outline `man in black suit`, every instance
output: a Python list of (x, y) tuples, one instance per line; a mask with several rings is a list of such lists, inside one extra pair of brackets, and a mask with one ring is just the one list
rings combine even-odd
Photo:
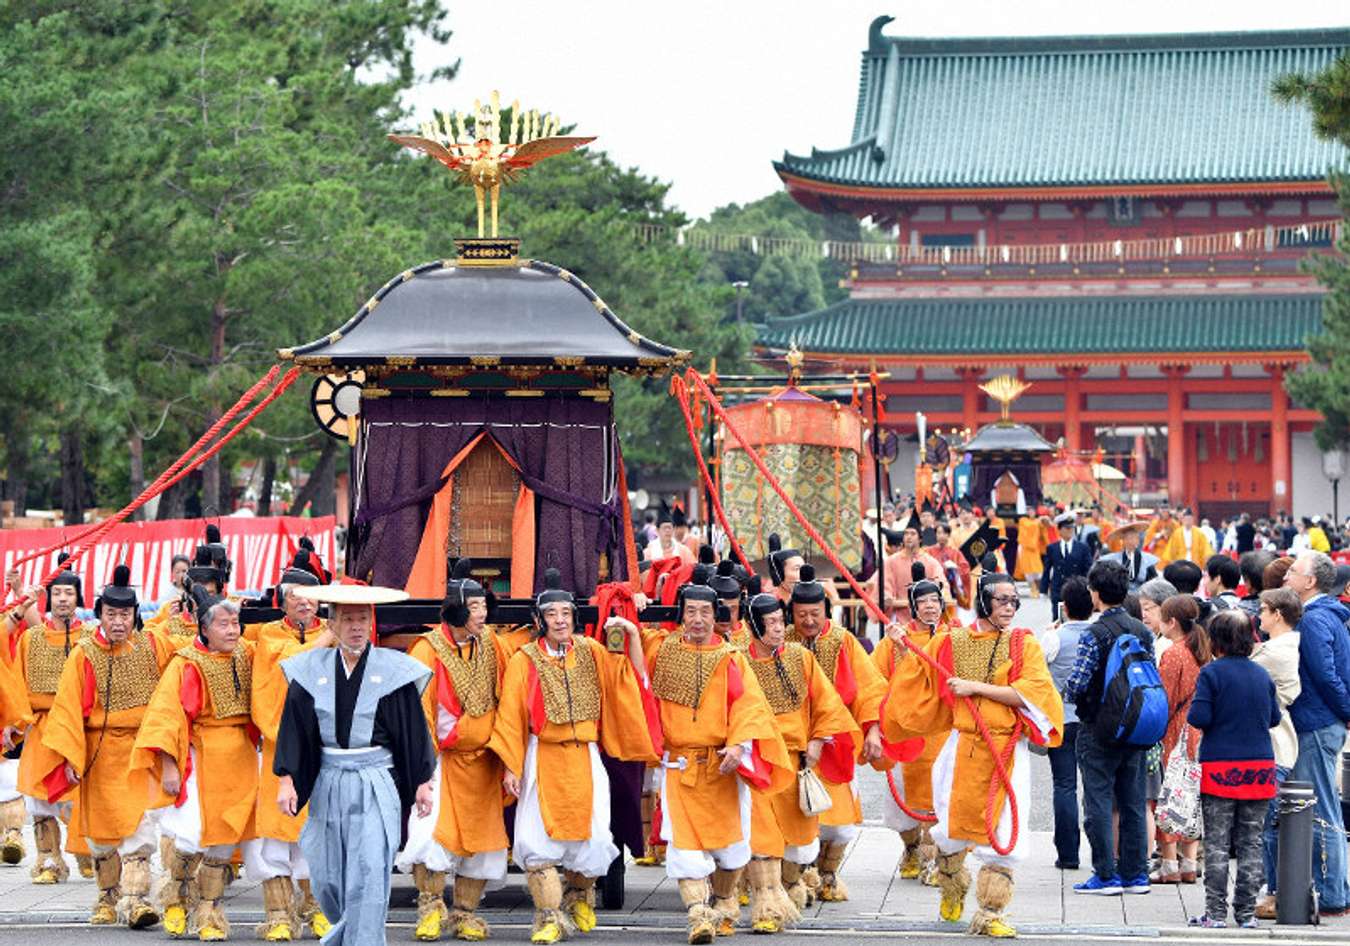
[(1050, 543), (1045, 554), (1045, 567), (1041, 577), (1040, 590), (1049, 594), (1053, 620), (1059, 620), (1058, 608), (1062, 586), (1070, 577), (1087, 575), (1093, 564), (1093, 556), (1087, 545), (1075, 537), (1075, 515), (1069, 512), (1057, 517), (1058, 539)]

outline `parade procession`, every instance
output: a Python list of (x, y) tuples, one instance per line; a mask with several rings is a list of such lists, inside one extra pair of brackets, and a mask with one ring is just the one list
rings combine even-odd
[[(125, 323), (100, 343), (113, 361), (81, 383), (131, 419), (131, 454), (114, 429), (60, 418), (45, 429), (22, 401), (0, 401), (0, 734), (0, 941), (245, 940), (377, 946), (390, 942), (716, 941), (730, 936), (873, 936), (891, 939), (1216, 936), (1280, 925), (1284, 938), (1349, 935), (1350, 524), (1336, 495), (1350, 429), (1347, 261), (1350, 29), (923, 38), (880, 16), (849, 27), (866, 44), (851, 142), (773, 161), (776, 195), (695, 223), (664, 205), (664, 189), (595, 150), (626, 127), (590, 128), (492, 90), (412, 115), (412, 30), (445, 44), (440, 4), (296, 1), (168, 12), (166, 6), (11, 17), (0, 58), (26, 48), (55, 70), (57, 35), (73, 30), (165, 103), (161, 136), (137, 133), (174, 212), (143, 204), (129, 138), (108, 152), (130, 225), (99, 236), (95, 249), (206, 239), (211, 263), (144, 264), (183, 298), (218, 293), (195, 329), (132, 327), (174, 298), (138, 296), (129, 261), (94, 267)], [(311, 61), (228, 106), (214, 82)], [(175, 122), (202, 135), (192, 168), (168, 157)], [(6, 190), (23, 201), (48, 171), (33, 162)], [(308, 183), (273, 185), (268, 175), (313, 158)], [(157, 80), (144, 71), (167, 49), (192, 52)], [(90, 100), (136, 108), (111, 85)]]

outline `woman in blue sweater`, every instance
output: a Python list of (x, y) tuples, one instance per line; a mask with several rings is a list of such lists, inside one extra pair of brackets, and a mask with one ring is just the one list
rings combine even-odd
[(1262, 879), (1262, 826), (1269, 799), (1275, 795), (1277, 782), (1270, 728), (1279, 724), (1281, 715), (1274, 684), (1265, 669), (1249, 659), (1254, 645), (1250, 619), (1241, 611), (1223, 611), (1214, 616), (1208, 628), (1215, 659), (1201, 670), (1187, 718), (1190, 725), (1203, 732), (1198, 755), (1202, 766), (1201, 795), (1204, 829), (1206, 914), (1190, 919), (1193, 926), (1226, 927), (1229, 849), (1235, 849), (1237, 862), (1233, 901), (1233, 914), (1240, 928), (1255, 928), (1254, 904)]

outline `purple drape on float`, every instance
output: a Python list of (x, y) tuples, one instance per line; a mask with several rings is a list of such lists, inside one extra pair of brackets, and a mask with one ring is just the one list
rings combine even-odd
[(597, 583), (599, 553), (608, 552), (613, 580), (627, 579), (627, 558), (622, 553), (624, 530), (615, 466), (620, 455), (613, 429), (611, 404), (574, 397), (548, 396), (533, 398), (478, 397), (445, 399), (369, 398), (362, 403), (365, 440), (357, 449), (356, 505), (352, 533), (353, 566), (348, 573), (384, 586), (405, 586), (445, 465), (480, 432), (487, 432), (521, 469), (524, 481), (536, 494), (535, 588), (541, 588), (545, 568), (558, 568), (565, 587), (581, 595), (591, 595)]

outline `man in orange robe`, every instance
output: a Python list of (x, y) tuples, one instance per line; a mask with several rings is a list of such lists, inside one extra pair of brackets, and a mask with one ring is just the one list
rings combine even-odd
[(1204, 532), (1196, 526), (1194, 512), (1188, 508), (1182, 511), (1180, 525), (1173, 529), (1161, 559), (1164, 565), (1185, 559), (1192, 562), (1204, 570), (1214, 550)]
[[(616, 616), (606, 626), (621, 622), (625, 631), (625, 652), (613, 654), (595, 640), (575, 634), (576, 612), (573, 596), (560, 588), (558, 572), (550, 568), (545, 577), (546, 587), (535, 599), (538, 639), (517, 651), (507, 664), (489, 747), (504, 764), (503, 787), (517, 798), (513, 857), (525, 873), (535, 909), (532, 943), (554, 943), (565, 937), (570, 925), (585, 933), (594, 928), (596, 920), (591, 902), (595, 878), (607, 872), (618, 852), (610, 831), (609, 781), (598, 752), (622, 759), (651, 762), (657, 760), (662, 742), (644, 666), (641, 637), (636, 627)], [(558, 871), (565, 873), (566, 892)]]
[[(901, 764), (898, 780), (894, 770), (888, 773), (888, 791), (883, 797), (883, 823), (899, 834), (904, 847), (899, 869), (900, 879), (920, 879), (925, 885), (936, 885), (936, 849), (933, 843), (928, 821), (918, 820), (901, 808), (895, 795), (915, 814), (931, 816), (933, 811), (932, 766), (943, 744), (941, 737), (923, 739), (923, 750), (915, 757)], [(872, 662), (889, 683), (902, 659), (906, 656), (905, 638), (922, 649), (936, 634), (948, 631), (940, 586), (916, 574), (916, 579), (907, 590), (913, 619), (901, 626), (892, 625), (871, 654)]]
[[(786, 640), (787, 629), (783, 605), (774, 594), (760, 594), (751, 599), (748, 609), (752, 638), (748, 651), (751, 667), (770, 707), (791, 759), (800, 759), (803, 768), (812, 769), (845, 766), (848, 771), (831, 773), (836, 781), (851, 781), (853, 762), (851, 753), (842, 758), (824, 752), (834, 739), (846, 739), (850, 745), (861, 743), (862, 733), (810, 650)], [(813, 863), (819, 854), (819, 817), (802, 813), (796, 783), (775, 794), (752, 792), (751, 862), (748, 867), (752, 899), (751, 924), (756, 933), (775, 933), (796, 918), (805, 901), (806, 889), (800, 878), (802, 868)], [(796, 879), (793, 890), (784, 891), (781, 867), (791, 861)]]
[[(804, 565), (791, 597), (792, 627), (787, 638), (809, 649), (847, 707), (863, 736), (861, 743), (843, 735), (833, 740), (827, 752), (837, 763), (823, 768), (823, 780), (832, 797), (832, 807), (820, 815), (821, 850), (816, 865), (819, 872), (819, 898), (831, 902), (848, 900), (848, 890), (838, 875), (850, 841), (857, 837), (863, 819), (852, 763), (855, 759), (887, 767), (879, 722), (880, 705), (886, 694), (886, 682), (855, 635), (829, 621), (824, 588), (815, 579), (813, 566)], [(785, 881), (792, 884), (792, 868), (785, 864)]]
[[(974, 626), (935, 633), (924, 652), (942, 671), (917, 655), (907, 654), (898, 660), (885, 704), (884, 725), (887, 739), (895, 741), (916, 736), (935, 737), (944, 743), (933, 766), (933, 790), (937, 821), (931, 831), (937, 848), (941, 919), (951, 922), (960, 920), (971, 878), (963, 863), (972, 849), (981, 865), (977, 882), (978, 911), (970, 923), (970, 933), (1000, 937), (1016, 936), (1016, 931), (1002, 916), (1013, 894), (1013, 868), (1026, 854), (1025, 835), (1004, 855), (994, 848), (1006, 848), (1011, 840), (1013, 802), (996, 772), (995, 751), (1004, 761), (1015, 798), (1021, 832), (1026, 830), (1030, 785), (1027, 739), (1053, 748), (1062, 739), (1063, 705), (1033, 632), (1011, 626), (1020, 602), (1014, 581), (1006, 573), (985, 575), (977, 589), (977, 622)], [(996, 745), (991, 749), (977, 730), (972, 707), (979, 710)], [(984, 818), (991, 791), (998, 824), (988, 827)]]
[[(495, 723), (498, 698), (510, 654), (487, 624), (489, 605), (486, 589), (470, 576), (471, 560), (459, 559), (441, 608), (442, 625), (415, 640), (407, 653), (433, 670), (433, 680), (423, 693), (424, 710), (438, 758), (432, 817), (410, 823), (407, 843), (395, 862), (401, 871), (413, 874), (419, 895), (415, 940), (433, 941), (441, 938), (442, 923), (448, 921), (455, 938), (476, 941), (488, 938), (488, 925), (475, 913), (487, 883), (500, 883), (506, 878), (508, 838), (503, 824), (502, 761), (487, 748)], [(453, 913), (446, 914), (443, 897), (448, 873), (453, 879)]]
[[(33, 719), (25, 682), (15, 667), (5, 660), (0, 659), (0, 863), (19, 864), (25, 855), (22, 837), (22, 829), (26, 819), (26, 808), (24, 799), (17, 786), (18, 758), (8, 758), (17, 748), (23, 730), (31, 724)], [(0, 639), (0, 647), (5, 647), (4, 641)]]
[[(309, 570), (293, 566), (284, 570), (276, 588), (277, 603), (284, 613), (281, 619), (245, 627), (244, 637), (256, 643), (253, 659), (252, 719), (261, 736), (261, 766), (255, 816), (257, 843), (247, 849), (246, 868), (249, 877), (268, 884), (275, 907), (270, 912), (261, 938), (272, 941), (301, 935), (297, 925), (304, 923), (318, 939), (332, 927), (313, 894), (308, 865), (298, 843), (309, 806), (302, 807), (294, 816), (282, 813), (276, 802), (281, 779), (273, 772), (278, 734), (289, 685), (280, 664), (287, 658), (310, 650), (333, 647), (337, 641), (326, 620), (317, 617), (317, 601), (292, 592), (297, 587), (318, 587), (319, 579)], [(299, 887), (298, 894), (291, 886), (292, 879)]]
[(156, 844), (155, 815), (148, 810), (160, 806), (159, 787), (144, 769), (132, 769), (130, 763), (136, 735), (161, 674), (173, 654), (160, 637), (137, 628), (137, 599), (127, 566), (119, 565), (94, 606), (101, 626), (74, 647), (63, 668), (41, 743), (59, 760), (45, 775), (44, 783), (53, 802), (70, 793), (73, 799), (71, 829), (86, 837), (93, 856), (99, 894), (89, 922), (108, 926), (122, 919), (134, 930), (157, 924), (159, 916), (147, 900), (150, 890), (149, 858)]
[[(17, 863), (24, 857), (20, 833), (26, 811), (32, 817), (36, 855), (31, 871), (33, 883), (43, 885), (66, 881), (70, 871), (63, 855), (59, 819), (69, 819), (69, 803), (53, 803), (41, 779), (61, 762), (41, 745), (48, 715), (66, 659), (74, 647), (92, 630), (75, 616), (82, 603), (81, 579), (69, 570), (59, 573), (44, 590), (51, 611), (42, 617), (35, 603), (41, 600), (43, 588), (29, 589), (19, 606), (6, 614), (0, 641), (0, 658), (26, 690), (24, 700), (31, 712), (31, 723), (24, 733), (16, 728), (11, 734), (11, 741), (23, 743), (18, 759), (0, 762), (0, 797), (11, 795), (0, 807), (12, 859), (6, 863)], [(84, 841), (76, 834), (67, 845), (81, 850)]]
[(1039, 582), (1044, 565), (1043, 556), (1046, 548), (1047, 536), (1042, 527), (1041, 519), (1029, 510), (1018, 521), (1017, 537), (1018, 549), (1014, 578), (1027, 581), (1033, 598), (1039, 596)]
[[(230, 928), (221, 905), (233, 850), (240, 845), (248, 859), (257, 845), (255, 823), (258, 790), (257, 733), (250, 716), (254, 646), (242, 638), (237, 604), (193, 589), (199, 630), (193, 642), (178, 649), (161, 677), (145, 713), (130, 759), (130, 771), (158, 777), (165, 795), (173, 801), (160, 812), (159, 831), (174, 842), (168, 865), (169, 881), (161, 891), (164, 932), (175, 938), (194, 931), (201, 942), (227, 940)], [(261, 934), (270, 941), (283, 940), (277, 925), (289, 918), (290, 880), (271, 878), (263, 881), (263, 902), (268, 915)]]
[(1171, 560), (1168, 556), (1168, 547), (1172, 534), (1179, 526), (1178, 520), (1173, 517), (1170, 507), (1164, 503), (1157, 511), (1157, 515), (1149, 524), (1145, 532), (1143, 543), (1143, 549), (1159, 558), (1158, 570), (1159, 574)]
[(707, 586), (689, 584), (680, 589), (676, 602), (679, 628), (650, 649), (647, 658), (666, 745), (661, 764), (661, 838), (666, 844), (666, 874), (677, 882), (688, 913), (689, 943), (709, 943), (717, 933), (729, 936), (739, 915), (736, 889), (741, 872), (751, 858), (752, 790), (775, 795), (794, 783), (796, 767), (790, 758), (763, 692), (745, 654), (715, 634), (717, 593)]

